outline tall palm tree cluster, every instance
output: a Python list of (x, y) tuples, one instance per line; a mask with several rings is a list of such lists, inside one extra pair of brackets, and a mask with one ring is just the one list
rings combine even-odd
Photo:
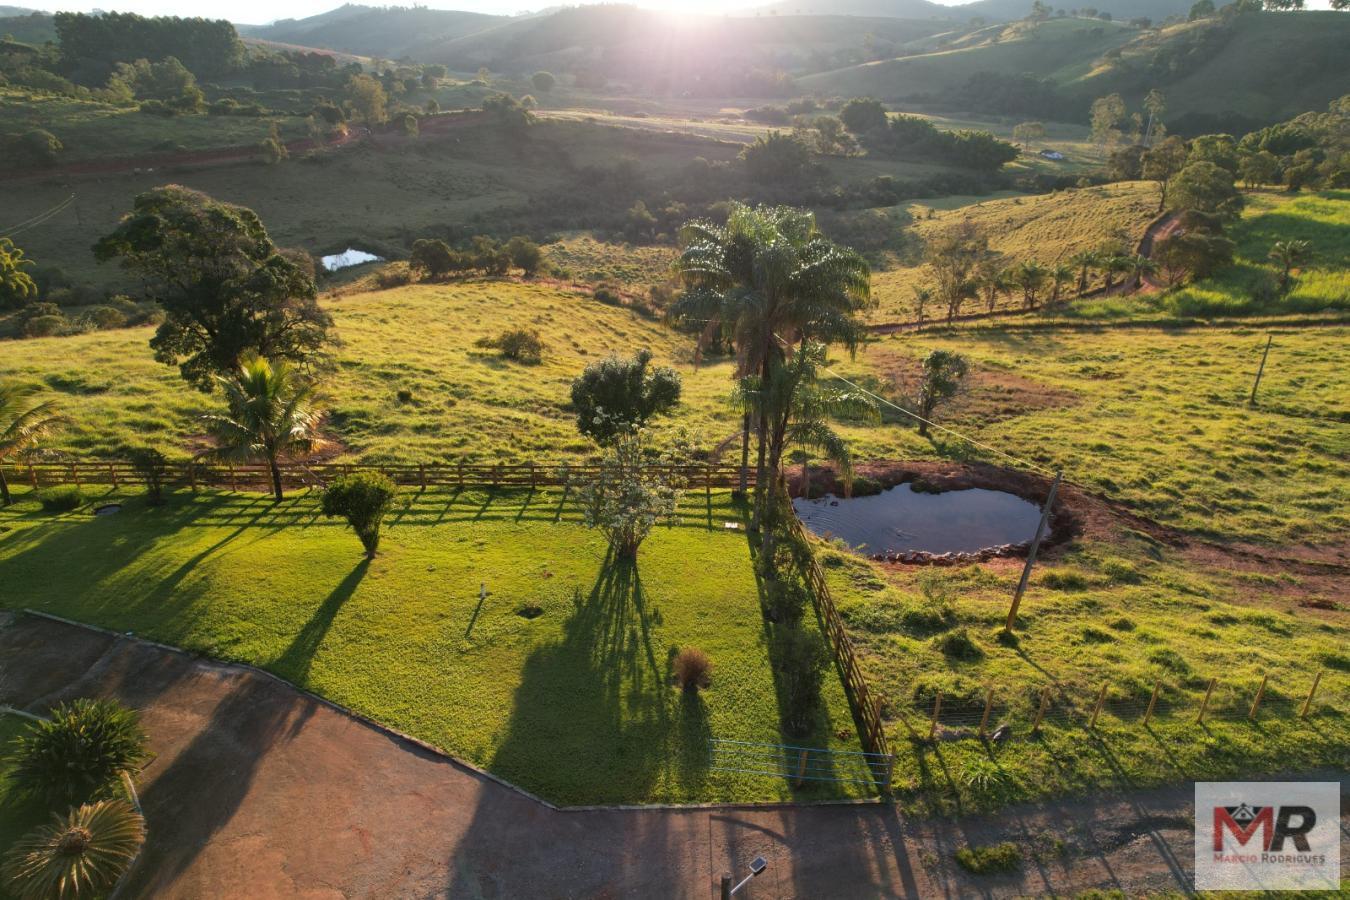
[(700, 348), (719, 336), (736, 351), (736, 398), (743, 410), (743, 458), (748, 449), (752, 423), (757, 448), (756, 521), (762, 521), (769, 502), (769, 489), (780, 477), (786, 449), (793, 444), (812, 449), (837, 462), (846, 478), (851, 471), (847, 446), (826, 423), (832, 415), (875, 415), (867, 396), (819, 382), (829, 345), (855, 349), (866, 332), (860, 315), (870, 304), (870, 270), (861, 256), (824, 238), (811, 213), (785, 207), (752, 207), (734, 205), (724, 226), (697, 220), (680, 230), (682, 251), (676, 265), (686, 288), (671, 309), (672, 320), (697, 327), (701, 333)]

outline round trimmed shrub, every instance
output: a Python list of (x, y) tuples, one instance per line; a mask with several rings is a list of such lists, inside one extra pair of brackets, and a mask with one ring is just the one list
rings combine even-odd
[(44, 511), (49, 512), (68, 512), (76, 509), (84, 503), (85, 499), (80, 487), (76, 485), (61, 485), (42, 490), (39, 494), (39, 500)]
[(50, 719), (34, 723), (14, 741), (15, 763), (12, 776), (25, 792), (47, 799), (77, 802), (105, 797), (115, 790), (122, 774), (134, 774), (148, 760), (147, 739), (136, 712), (112, 700), (83, 698), (59, 705), (52, 710)]
[(331, 483), (322, 496), (322, 511), (326, 517), (344, 517), (356, 533), (364, 548), (368, 559), (374, 559), (378, 548), (381, 523), (396, 495), (397, 489), (393, 481), (382, 473), (370, 471), (361, 471), (339, 477)]

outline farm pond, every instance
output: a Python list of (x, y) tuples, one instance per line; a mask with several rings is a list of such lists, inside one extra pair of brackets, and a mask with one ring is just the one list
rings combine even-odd
[(914, 552), (929, 554), (972, 554), (987, 548), (1028, 543), (1033, 539), (1040, 515), (1038, 506), (1014, 494), (995, 490), (972, 488), (931, 493), (914, 491), (908, 482), (868, 497), (841, 498), (830, 495), (817, 499), (794, 498), (793, 506), (804, 526), (824, 538), (839, 539), (864, 554), (875, 556)]

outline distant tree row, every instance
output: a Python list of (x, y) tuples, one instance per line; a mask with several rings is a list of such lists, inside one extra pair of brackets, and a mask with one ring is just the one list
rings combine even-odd
[(535, 276), (544, 264), (542, 250), (537, 244), (522, 236), (514, 236), (504, 243), (486, 236), (474, 236), (468, 248), (456, 249), (440, 239), (420, 239), (414, 242), (408, 268), (426, 279), (440, 279), (453, 275), (477, 272), (488, 275), (504, 275), (514, 268), (520, 270), (527, 277)]
[(202, 77), (218, 77), (240, 69), (245, 59), (245, 49), (233, 25), (227, 21), (198, 18), (158, 17), (149, 18), (130, 13), (107, 12), (94, 15), (79, 13), (56, 13), (54, 19), (63, 73), (79, 84), (102, 85), (120, 63), (141, 59), (159, 61), (171, 56), (178, 58), (188, 70)]

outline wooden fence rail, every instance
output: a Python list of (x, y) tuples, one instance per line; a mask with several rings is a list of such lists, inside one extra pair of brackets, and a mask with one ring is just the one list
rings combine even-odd
[[(460, 462), (454, 463), (395, 464), (287, 463), (280, 466), (284, 487), (322, 486), (337, 476), (360, 471), (381, 471), (397, 484), (422, 488), (442, 486), (465, 487), (537, 487), (562, 485), (570, 478), (582, 478), (599, 473), (601, 466), (591, 463), (505, 463)], [(26, 484), (35, 489), (67, 484), (120, 486), (141, 484), (142, 477), (131, 463), (123, 460), (82, 460), (66, 462), (41, 462), (0, 465), (0, 471), (10, 484)], [(267, 491), (271, 489), (271, 471), (265, 464), (226, 464), (183, 461), (168, 463), (164, 477), (165, 483), (185, 486)], [(732, 465), (691, 464), (654, 466), (660, 470), (684, 476), (690, 488), (739, 487), (740, 467)], [(749, 483), (754, 484), (754, 469), (749, 470)]]
[[(810, 585), (817, 611), (825, 625), (836, 663), (842, 674), (857, 717), (862, 727), (862, 743), (866, 752), (890, 756), (889, 745), (877, 698), (873, 693), (862, 671), (842, 619), (835, 606), (823, 572), (812, 552), (804, 567), (803, 573)], [(786, 505), (782, 515), (794, 540), (808, 548), (810, 544), (804, 529), (792, 508), (790, 499), (784, 489), (778, 501)]]

